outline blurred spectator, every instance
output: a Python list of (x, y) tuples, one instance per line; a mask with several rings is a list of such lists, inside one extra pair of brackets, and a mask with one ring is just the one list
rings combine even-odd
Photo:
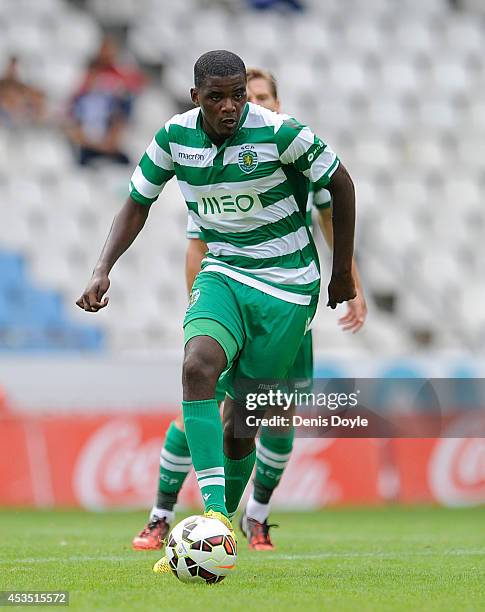
[(134, 64), (122, 63), (119, 57), (119, 48), (115, 39), (110, 36), (105, 36), (96, 55), (92, 60), (92, 64), (95, 64), (97, 71), (97, 81), (104, 90), (110, 90), (116, 93), (123, 91), (124, 96), (131, 102), (142, 90), (146, 83), (146, 78), (142, 71)]
[(106, 36), (97, 54), (90, 62), (86, 74), (80, 87), (72, 99), (69, 110), (70, 122), (66, 130), (69, 138), (78, 151), (78, 162), (83, 166), (100, 159), (105, 159), (118, 163), (126, 164), (130, 163), (128, 156), (122, 150), (122, 139), (125, 128), (131, 117), (133, 101), (145, 84), (145, 76), (136, 66), (124, 66), (117, 62), (118, 46), (112, 38)]
[(255, 9), (262, 10), (266, 10), (276, 8), (289, 8), (295, 11), (301, 11), (305, 8), (303, 0), (248, 0), (250, 6)]
[(45, 98), (43, 92), (23, 82), (18, 75), (18, 62), (16, 57), (10, 57), (6, 70), (4, 74), (0, 79), (0, 123), (9, 126), (19, 126), (28, 124), (41, 122), (44, 117), (45, 107)]

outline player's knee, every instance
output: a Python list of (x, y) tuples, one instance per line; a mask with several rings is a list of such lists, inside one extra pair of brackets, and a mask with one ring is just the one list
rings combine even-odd
[(209, 337), (204, 336), (202, 337), (195, 337), (186, 344), (183, 366), (183, 377), (184, 399), (188, 400), (213, 397), (215, 393), (215, 387), (219, 376), (226, 366), (226, 357), (223, 349), (215, 340)]
[(219, 376), (223, 369), (218, 360), (209, 355), (203, 353), (199, 353), (194, 351), (185, 356), (183, 366), (183, 383), (184, 391), (206, 392), (215, 393), (215, 387)]
[(208, 336), (196, 336), (187, 342), (185, 347), (184, 366), (186, 363), (192, 367), (199, 367), (219, 369), (223, 370), (226, 364), (226, 356), (224, 350), (218, 341)]
[(185, 356), (183, 364), (183, 376), (184, 384), (197, 384), (203, 381), (216, 377), (216, 371), (215, 364), (211, 363), (211, 361), (207, 361), (203, 355), (194, 352)]

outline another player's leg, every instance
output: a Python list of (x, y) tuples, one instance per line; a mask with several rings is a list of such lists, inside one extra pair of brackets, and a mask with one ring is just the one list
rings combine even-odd
[[(302, 341), (306, 325), (313, 315), (316, 304), (303, 306), (280, 300), (249, 287), (241, 285), (234, 287), (234, 291), (241, 296), (239, 303), (248, 339), (240, 355), (233, 374), (233, 386), (231, 396), (238, 397), (237, 383), (238, 379), (259, 381), (272, 381), (278, 385), (286, 386), (291, 367), (295, 360)], [(236, 510), (250, 474), (250, 465), (255, 460), (254, 441), (238, 437), (234, 426), (238, 406), (236, 402), (226, 400), (224, 412), (224, 442), (226, 474), (226, 503), (229, 513), (233, 514)], [(291, 451), (293, 432), (292, 427), (285, 427), (277, 432), (280, 437), (273, 443), (267, 443), (270, 447), (274, 447), (274, 456), (280, 459), (278, 481)], [(266, 490), (274, 489), (276, 484), (267, 480), (262, 483)], [(236, 476), (232, 479), (228, 478), (232, 473)], [(266, 453), (266, 459), (271, 460)]]
[(270, 525), (268, 521), (270, 510), (270, 500), (279, 483), (290, 457), (293, 445), (294, 433), (294, 428), (288, 429), (284, 434), (272, 431), (268, 428), (263, 428), (256, 450), (256, 471), (253, 483), (253, 489), (240, 522), (241, 529), (248, 540), (249, 548), (256, 550), (270, 550), (275, 549), (270, 537)]
[[(261, 434), (257, 448), (256, 472), (253, 484), (253, 490), (240, 522), (241, 529), (248, 539), (249, 547), (255, 550), (269, 550), (274, 549), (270, 536), (270, 526), (268, 522), (270, 510), (270, 500), (281, 479), (292, 452), (294, 436), (294, 429), (290, 428), (285, 431), (277, 431), (273, 428), (263, 428)], [(313, 381), (313, 348), (311, 331), (307, 331), (304, 337), (288, 376), (290, 382), (294, 389), (300, 392), (311, 392)]]
[(159, 481), (156, 502), (151, 511), (147, 525), (133, 540), (132, 545), (135, 550), (155, 550), (163, 547), (163, 542), (170, 530), (170, 526), (174, 519), (174, 506), (177, 501), (178, 495), (187, 476), (192, 464), (190, 453), (185, 435), (182, 414), (169, 425), (160, 456), (160, 464)]
[(226, 486), (226, 505), (228, 512), (229, 518), (232, 519), (238, 508), (240, 501), (251, 476), (254, 467), (256, 456), (254, 438), (239, 438), (234, 435), (235, 420), (238, 409), (237, 401), (227, 397), (224, 403), (224, 463)]

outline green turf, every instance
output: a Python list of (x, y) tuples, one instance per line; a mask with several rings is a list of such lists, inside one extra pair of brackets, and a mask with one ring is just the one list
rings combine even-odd
[(71, 610), (140, 610), (149, 611), (208, 610), (284, 611), (341, 610), (441, 610), (485, 610), (485, 508), (452, 510), (419, 508), (415, 509), (390, 508), (386, 509), (328, 510), (317, 513), (275, 513), (272, 517), (281, 527), (273, 531), (277, 552), (249, 552), (241, 538), (237, 571), (220, 585), (184, 585), (170, 575), (159, 576), (152, 573), (151, 566), (160, 555), (155, 552), (135, 552), (130, 549), (131, 538), (145, 521), (145, 513), (111, 513), (0, 511), (0, 590), (70, 590)]

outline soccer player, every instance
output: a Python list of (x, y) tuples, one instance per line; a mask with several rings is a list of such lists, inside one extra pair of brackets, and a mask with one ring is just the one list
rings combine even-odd
[[(289, 430), (287, 436), (275, 436), (270, 428), (263, 428), (256, 452), (256, 468), (253, 490), (240, 523), (252, 550), (269, 550), (274, 548), (270, 538), (268, 520), (271, 496), (279, 483), (290, 456), (293, 445), (293, 429)], [(163, 539), (167, 536), (174, 517), (173, 509), (184, 481), (191, 467), (191, 462), (187, 442), (183, 431), (183, 420), (181, 415), (170, 424), (161, 453), (159, 483), (156, 502), (151, 511), (148, 523), (133, 540), (132, 545), (135, 550), (150, 550), (163, 548)], [(249, 68), (247, 72), (247, 85), (248, 101), (262, 106), (274, 112), (281, 112), (275, 78), (268, 72), (258, 68)], [(201, 267), (201, 263), (208, 248), (201, 238), (202, 234), (190, 216), (187, 230), (188, 244), (186, 262), (186, 279), (189, 292)], [(288, 379), (300, 381), (299, 390), (304, 391), (301, 385), (310, 386), (313, 373), (313, 360), (312, 337), (310, 329), (305, 335), (294, 365), (290, 371)], [(353, 261), (353, 275), (358, 297), (348, 303), (348, 313), (338, 321), (344, 328), (356, 332), (364, 324), (367, 309), (357, 268)], [(315, 204), (321, 229), (329, 248), (332, 249), (331, 197), (328, 191), (322, 190), (320, 204)], [(307, 225), (311, 228), (311, 213), (314, 193), (310, 190), (306, 214)]]
[[(308, 181), (313, 182), (316, 201), (325, 187), (332, 195), (333, 247), (332, 275), (328, 287), (328, 307), (356, 298), (352, 267), (355, 214), (355, 197), (352, 179), (331, 148), (301, 123), (247, 102), (246, 69), (240, 57), (228, 51), (210, 51), (196, 61), (191, 98), (197, 108), (173, 117), (158, 131), (133, 174), (128, 199), (115, 220), (87, 288), (76, 303), (87, 312), (97, 312), (108, 305), (109, 274), (116, 261), (131, 244), (146, 222), (150, 209), (168, 180), (176, 176), (190, 213), (199, 227), (209, 251), (193, 286), (184, 321), (183, 410), (185, 433), (207, 516), (217, 518), (232, 529), (231, 522), (255, 463), (255, 437), (237, 438), (234, 425), (243, 399), (236, 394), (236, 381), (242, 379), (265, 379), (285, 381), (295, 360), (304, 335), (316, 311), (320, 285), (319, 266), (315, 246), (304, 219)], [(216, 387), (226, 393), (222, 423), (216, 398)], [(170, 571), (165, 557), (155, 565), (155, 572)]]

